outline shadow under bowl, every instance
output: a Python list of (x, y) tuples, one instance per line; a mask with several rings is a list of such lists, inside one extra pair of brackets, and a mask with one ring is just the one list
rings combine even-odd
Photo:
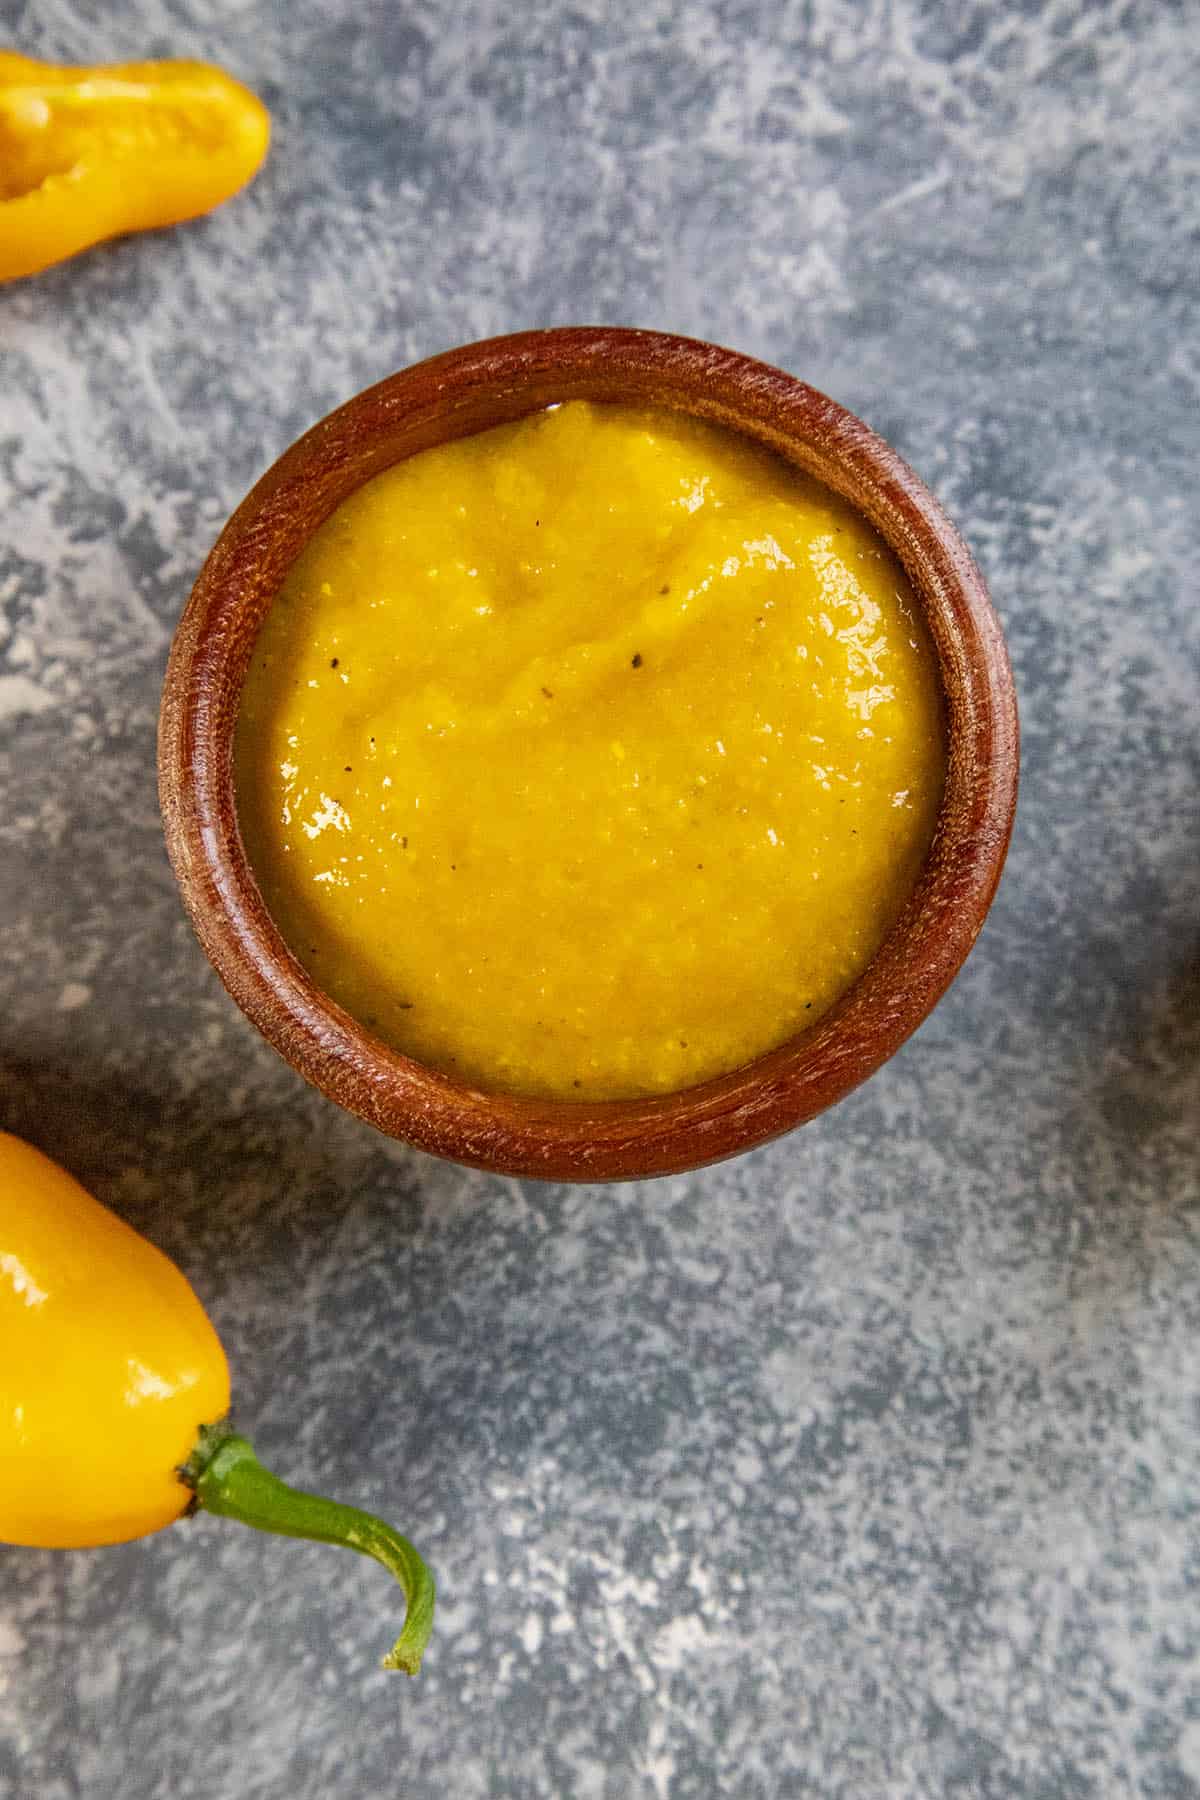
[[(264, 476), (233, 515), (201, 572), (174, 637), (163, 693), (159, 745), (160, 793), (168, 850), (188, 912), (203, 947), (234, 1000), (280, 1053), (326, 1096), (390, 1135), (460, 1163), (512, 1174), (581, 1182), (678, 1173), (739, 1153), (812, 1119), (872, 1074), (922, 1022), (956, 975), (982, 927), (1002, 870), (1015, 810), (1018, 770), (1018, 721), (1008, 655), (982, 577), (952, 523), (902, 459), (857, 418), (800, 380), (730, 350), (653, 331), (582, 327), (530, 332), (465, 346), (400, 372), (349, 401), (305, 434)], [(283, 940), (264, 906), (238, 829), (233, 754), (241, 693), (259, 628), (297, 555), (348, 494), (386, 468), (418, 452), (576, 397), (675, 410), (743, 434), (847, 498), (886, 541), (908, 575), (936, 650), (947, 733), (947, 776), (937, 830), (918, 882), (881, 947), (858, 981), (813, 1027), (744, 1067), (673, 1095), (605, 1102), (548, 1101), (480, 1091), (387, 1047), (320, 990)]]

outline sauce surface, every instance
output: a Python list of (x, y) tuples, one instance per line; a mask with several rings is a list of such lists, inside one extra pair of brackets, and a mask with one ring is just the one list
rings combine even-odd
[(260, 633), (243, 696), (237, 746), (239, 820), (257, 882), (283, 936), (326, 994), (395, 1048), (486, 1089), (561, 1098), (617, 1098), (676, 1090), (741, 1065), (814, 1022), (862, 973), (910, 893), (934, 831), (946, 770), (935, 657), (904, 575), (871, 528), (837, 497), (736, 436), (672, 414), (573, 402), (416, 457), (378, 476), (338, 507), (295, 564)]

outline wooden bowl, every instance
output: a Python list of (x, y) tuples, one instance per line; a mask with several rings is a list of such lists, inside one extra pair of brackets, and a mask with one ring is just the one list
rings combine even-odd
[[(466, 346), (394, 375), (346, 403), (303, 436), (264, 476), (230, 519), (201, 573), (175, 635), (164, 686), (159, 743), (160, 792), (169, 855), (199, 940), (235, 1001), (289, 1062), (326, 1095), (386, 1133), (463, 1164), (510, 1173), (565, 1180), (608, 1180), (677, 1173), (747, 1150), (814, 1117), (874, 1072), (924, 1019), (957, 973), (980, 930), (1000, 877), (1016, 805), (1018, 730), (1010, 662), (982, 577), (951, 522), (901, 457), (854, 416), (798, 379), (728, 350), (669, 335), (625, 329), (569, 328), (519, 334)], [(902, 563), (924, 611), (938, 656), (949, 742), (947, 783), (936, 835), (917, 887), (861, 979), (816, 1024), (781, 1047), (734, 1072), (673, 1095), (607, 1102), (556, 1102), (483, 1093), (387, 1048), (322, 992), (289, 950), (264, 908), (238, 829), (232, 754), (241, 692), (257, 631), (290, 566), (318, 526), (361, 483), (416, 452), (574, 397), (645, 404), (680, 411), (744, 433), (847, 497), (871, 522)]]

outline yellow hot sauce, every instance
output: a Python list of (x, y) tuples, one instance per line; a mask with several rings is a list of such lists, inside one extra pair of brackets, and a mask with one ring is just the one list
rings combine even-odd
[(669, 413), (573, 402), (415, 457), (375, 478), (336, 509), (291, 570), (257, 641), (242, 704), (236, 759), (241, 828), (263, 897), (286, 940), (320, 985), (381, 1040), (484, 1089), (561, 1098), (614, 1098), (673, 1091), (738, 1066), (815, 1022), (864, 970), (910, 892), (932, 837), (944, 785), (945, 751), (934, 655), (903, 573), (869, 526), (838, 498), (737, 436)]

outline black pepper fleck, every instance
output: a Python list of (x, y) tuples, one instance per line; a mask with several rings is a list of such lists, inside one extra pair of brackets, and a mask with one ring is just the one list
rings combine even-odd
[(636, 669), (642, 666), (643, 659), (640, 653), (635, 653), (632, 659), (632, 667)]
[(670, 587), (669, 583), (665, 583), (661, 587), (659, 591), (661, 595), (667, 595), (670, 591)]
[(330, 660), (330, 668), (336, 669), (339, 665), (339, 659), (335, 657)]

